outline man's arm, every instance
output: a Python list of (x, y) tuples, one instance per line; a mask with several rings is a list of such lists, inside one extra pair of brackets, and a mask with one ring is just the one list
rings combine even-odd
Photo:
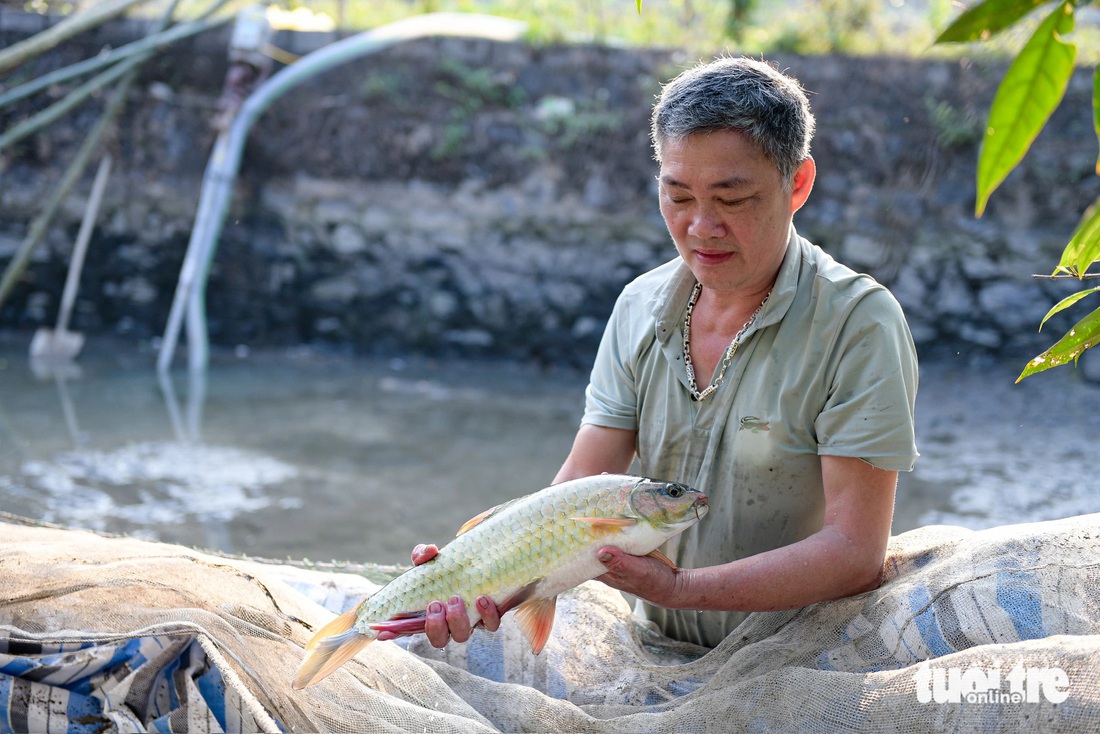
[(609, 571), (598, 579), (613, 587), (668, 608), (732, 611), (769, 611), (802, 607), (815, 602), (848, 596), (877, 588), (880, 582), (886, 547), (889, 537), (898, 472), (879, 469), (857, 458), (826, 456), (821, 457), (825, 495), (825, 515), (823, 529), (803, 540), (777, 549), (721, 565), (675, 571), (653, 559), (628, 555), (613, 547), (601, 549), (600, 558)]
[(632, 431), (587, 424), (583, 424), (578, 431), (570, 452), (561, 468), (553, 480), (554, 484), (570, 480), (603, 473), (624, 473), (629, 470), (635, 456), (636, 432)]

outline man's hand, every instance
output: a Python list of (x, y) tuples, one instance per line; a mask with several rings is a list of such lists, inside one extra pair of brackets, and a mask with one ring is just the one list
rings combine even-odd
[[(456, 642), (466, 642), (472, 633), (465, 602), (460, 596), (453, 596), (445, 604), (440, 601), (432, 601), (427, 608), (425, 624), (425, 633), (430, 643), (437, 648), (443, 648), (452, 640)], [(482, 595), (476, 601), (482, 624), (490, 631), (496, 631), (500, 624), (500, 616), (496, 605), (489, 597)], [(438, 554), (438, 548), (433, 544), (419, 544), (412, 551), (412, 563), (417, 566), (430, 561)], [(377, 640), (395, 639), (401, 635), (383, 631), (378, 634)]]
[(679, 583), (679, 572), (655, 558), (628, 554), (615, 547), (605, 547), (598, 550), (597, 557), (608, 571), (596, 579), (616, 589), (641, 598), (660, 606), (675, 608)]

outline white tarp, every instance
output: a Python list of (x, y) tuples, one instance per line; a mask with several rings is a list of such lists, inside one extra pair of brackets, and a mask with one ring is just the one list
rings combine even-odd
[(941, 732), (962, 730), (1100, 732), (1100, 514), (1062, 520), (973, 531), (933, 526), (894, 537), (889, 550), (885, 584), (875, 592), (788, 612), (753, 615), (716, 649), (709, 651), (665, 640), (635, 621), (620, 595), (593, 581), (562, 597), (552, 637), (541, 656), (532, 656), (508, 617), (498, 633), (479, 631), (469, 643), (436, 652), (420, 636), (403, 645), (376, 642), (321, 684), (300, 692), (289, 686), (311, 632), (374, 588), (362, 578), (203, 554), (181, 547), (8, 522), (0, 524), (0, 731), (526, 731), (653, 732), (658, 731)]

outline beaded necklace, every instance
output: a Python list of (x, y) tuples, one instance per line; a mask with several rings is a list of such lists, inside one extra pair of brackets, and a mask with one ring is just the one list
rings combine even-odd
[(701, 401), (713, 394), (721, 384), (744, 335), (753, 324), (770, 298), (771, 292), (766, 295), (761, 304), (737, 333), (725, 351), (719, 373), (712, 383), (702, 391), (698, 389), (694, 367), (690, 354), (690, 331), (692, 314), (702, 289), (701, 283), (696, 283), (688, 303), (684, 319), (683, 342), (683, 353), (691, 396), (694, 401)]

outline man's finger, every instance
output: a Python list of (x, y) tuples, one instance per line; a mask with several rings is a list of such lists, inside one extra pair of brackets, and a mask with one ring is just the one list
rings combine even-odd
[(438, 601), (433, 601), (427, 606), (425, 621), (425, 633), (431, 645), (440, 649), (446, 646), (451, 637), (447, 621), (445, 605)]
[(413, 565), (420, 565), (429, 561), (438, 554), (438, 547), (433, 544), (419, 544), (413, 548), (411, 557)]
[(627, 570), (624, 566), (628, 563), (626, 556), (617, 547), (607, 547), (599, 549), (597, 553), (597, 559), (604, 565), (608, 572), (614, 575), (618, 575)]
[(495, 603), (488, 596), (479, 596), (476, 603), (484, 628), (490, 631), (496, 631), (500, 625), (500, 620), (499, 611)]
[(446, 606), (446, 617), (450, 631), (451, 638), (456, 642), (464, 642), (468, 640), (471, 634), (471, 627), (465, 602), (460, 596), (452, 596)]

